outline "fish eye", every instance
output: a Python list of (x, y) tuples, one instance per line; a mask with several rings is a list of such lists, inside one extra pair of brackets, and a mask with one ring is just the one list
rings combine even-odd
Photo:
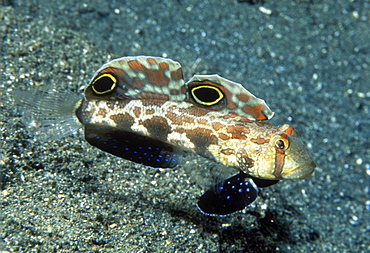
[(284, 138), (279, 138), (281, 139), (278, 139), (275, 143), (276, 148), (281, 149), (279, 150), (286, 151), (289, 147), (289, 142), (288, 140)]
[(224, 95), (220, 89), (216, 87), (208, 85), (198, 85), (200, 86), (196, 86), (191, 89), (191, 94), (195, 101), (200, 104), (202, 105), (211, 106), (216, 104), (221, 101), (224, 97)]
[(92, 89), (96, 94), (101, 95), (110, 92), (116, 87), (117, 81), (116, 77), (114, 75), (107, 73), (106, 73), (97, 77), (92, 83)]

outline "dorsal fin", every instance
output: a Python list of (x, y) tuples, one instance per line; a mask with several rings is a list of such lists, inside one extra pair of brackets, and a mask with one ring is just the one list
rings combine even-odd
[(227, 114), (232, 113), (245, 117), (251, 120), (265, 120), (269, 119), (273, 116), (273, 112), (269, 108), (263, 100), (256, 97), (247, 90), (240, 84), (221, 77), (218, 75), (194, 75), (186, 84), (188, 92), (188, 100), (196, 105), (217, 111), (223, 111)]
[(257, 98), (243, 87), (242, 85), (223, 78), (218, 75), (195, 75), (185, 85), (183, 78), (181, 66), (179, 63), (166, 58), (142, 56), (135, 57), (123, 57), (104, 64), (95, 74), (85, 92), (85, 97), (103, 100), (136, 99), (145, 99), (183, 101), (187, 101), (192, 103), (197, 106), (217, 111), (222, 111), (227, 114), (231, 113), (243, 116), (250, 120), (266, 120), (272, 117), (273, 113), (262, 99)]
[(184, 101), (186, 94), (181, 67), (179, 63), (169, 59), (157, 57), (139, 56), (135, 57), (123, 57), (109, 62), (105, 64), (96, 72), (85, 91), (85, 97), (105, 100), (130, 99), (145, 99), (172, 100)]

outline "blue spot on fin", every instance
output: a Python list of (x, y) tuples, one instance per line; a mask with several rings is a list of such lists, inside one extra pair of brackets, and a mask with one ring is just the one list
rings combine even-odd
[(257, 188), (253, 184), (247, 180), (244, 179), (248, 177), (245, 173), (240, 173), (226, 180), (222, 181), (218, 183), (211, 189), (205, 192), (200, 198), (198, 202), (198, 206), (201, 211), (206, 214), (211, 215), (226, 215), (243, 209), (257, 198), (258, 192)]
[(125, 159), (148, 166), (166, 168), (172, 168), (181, 162), (182, 155), (182, 151), (173, 146), (164, 142), (159, 141), (152, 138), (126, 131), (116, 130), (113, 128), (104, 128), (85, 126), (85, 139), (92, 145), (104, 151)]

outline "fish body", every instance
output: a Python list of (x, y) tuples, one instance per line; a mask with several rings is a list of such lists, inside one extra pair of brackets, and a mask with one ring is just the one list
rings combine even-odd
[(74, 105), (74, 113), (84, 129), (86, 140), (92, 145), (102, 150), (131, 161), (154, 167), (173, 168), (186, 159), (185, 153), (195, 153), (237, 174), (219, 181), (201, 197), (198, 203), (199, 210), (211, 215), (224, 215), (243, 209), (257, 198), (257, 186), (264, 187), (285, 179), (304, 179), (314, 171), (315, 165), (293, 127), (288, 125), (274, 126), (266, 122), (273, 114), (264, 101), (255, 97), (241, 85), (216, 75), (195, 75), (185, 84), (180, 64), (169, 59), (154, 57), (139, 56), (119, 58), (103, 65), (94, 75), (85, 91), (83, 99)]

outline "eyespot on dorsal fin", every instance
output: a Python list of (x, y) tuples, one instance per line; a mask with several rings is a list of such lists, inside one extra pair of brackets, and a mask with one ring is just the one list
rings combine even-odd
[(223, 111), (226, 113), (235, 113), (240, 116), (244, 116), (250, 120), (267, 120), (273, 117), (273, 113), (264, 101), (256, 97), (243, 87), (241, 84), (233, 82), (218, 75), (195, 75), (186, 83), (187, 93), (187, 100), (195, 105), (217, 111)]
[(181, 66), (179, 63), (167, 58), (143, 56), (138, 56), (134, 57), (124, 57), (113, 60), (103, 65), (94, 75), (85, 91), (85, 97), (103, 100), (138, 99), (173, 100), (184, 101), (186, 94)]

